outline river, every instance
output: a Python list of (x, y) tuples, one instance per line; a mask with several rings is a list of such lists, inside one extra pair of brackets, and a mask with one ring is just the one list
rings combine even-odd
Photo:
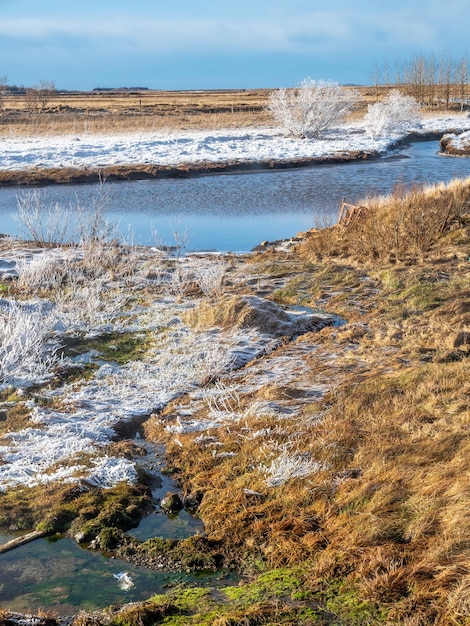
[[(335, 223), (342, 199), (354, 203), (370, 195), (390, 193), (397, 185), (412, 186), (470, 176), (470, 159), (438, 156), (439, 141), (413, 142), (378, 160), (328, 165), (317, 165), (301, 168), (254, 173), (209, 175), (194, 178), (105, 183), (107, 200), (105, 209), (107, 220), (116, 226), (127, 241), (142, 245), (174, 245), (176, 239), (183, 242), (187, 251), (204, 250), (246, 252), (261, 242), (289, 238), (309, 228)], [(98, 195), (98, 185), (49, 186), (43, 190), (45, 204), (69, 207), (91, 205)], [(1, 188), (0, 193), (0, 232), (19, 236), (23, 233), (14, 218), (18, 194), (25, 193), (17, 188)]]

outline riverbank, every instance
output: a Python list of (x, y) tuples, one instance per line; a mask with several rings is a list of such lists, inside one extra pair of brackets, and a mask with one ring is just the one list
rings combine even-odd
[(441, 140), (441, 149), (443, 153), (452, 156), (470, 157), (470, 133), (467, 131), (459, 134), (451, 133), (444, 136)]
[[(18, 278), (3, 281), (5, 300), (15, 300), (37, 320), (41, 314), (60, 313), (62, 325), (52, 324), (73, 355), (93, 353), (88, 364), (57, 362), (30, 386), (25, 383), (32, 371), (17, 372), (2, 392), (1, 525), (66, 529), (104, 542), (114, 554), (148, 563), (170, 547), (188, 570), (228, 568), (244, 575), (239, 587), (176, 587), (141, 604), (75, 617), (75, 623), (110, 623), (220, 624), (243, 619), (258, 623), (370, 623), (454, 624), (468, 618), (467, 588), (470, 566), (467, 552), (468, 520), (468, 349), (470, 265), (469, 181), (374, 200), (358, 220), (309, 233), (249, 255), (201, 255), (183, 259), (168, 258), (154, 249), (102, 248), (99, 264), (83, 249), (30, 249), (30, 263), (16, 266)], [(136, 546), (125, 541), (115, 525), (125, 526), (147, 492), (128, 462), (131, 441), (112, 439), (114, 427), (140, 419), (144, 438), (165, 445), (167, 466), (204, 522), (204, 534), (171, 545), (157, 537)], [(9, 250), (5, 241), (0, 256), (11, 261), (25, 255), (19, 248)], [(48, 602), (52, 611), (66, 592), (60, 588), (60, 599)], [(131, 486), (118, 481), (126, 474)]]
[(311, 139), (300, 140), (285, 136), (277, 129), (269, 127), (188, 131), (170, 131), (109, 134), (79, 134), (0, 138), (0, 185), (39, 185), (95, 182), (99, 180), (129, 180), (197, 176), (210, 173), (240, 172), (299, 167), (315, 164), (336, 163), (377, 158), (409, 138), (439, 138), (446, 133), (459, 133), (470, 129), (470, 119), (466, 114), (425, 115), (421, 127), (409, 135), (405, 133), (372, 139), (367, 134), (361, 121), (342, 125), (329, 131), (319, 140)]
[(44, 186), (56, 184), (91, 184), (104, 181), (111, 182), (142, 180), (154, 180), (176, 178), (187, 178), (210, 175), (234, 173), (249, 173), (306, 167), (315, 165), (344, 163), (361, 160), (368, 160), (380, 158), (380, 153), (358, 153), (338, 154), (314, 158), (301, 158), (290, 161), (265, 161), (249, 162), (229, 161), (222, 163), (203, 162), (199, 163), (184, 163), (178, 166), (164, 165), (122, 165), (82, 168), (61, 167), (57, 168), (36, 168), (24, 170), (0, 171), (0, 187), (20, 186), (24, 187), (37, 186)]

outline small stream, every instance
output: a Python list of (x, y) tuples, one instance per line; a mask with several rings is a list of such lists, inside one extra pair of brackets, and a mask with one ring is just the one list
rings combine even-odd
[[(264, 240), (273, 241), (291, 237), (310, 228), (336, 223), (342, 199), (354, 203), (371, 195), (391, 193), (397, 185), (410, 186), (470, 176), (470, 159), (439, 156), (439, 141), (418, 141), (400, 148), (379, 160), (317, 165), (295, 169), (233, 174), (210, 175), (193, 178), (108, 183), (109, 198), (106, 208), (107, 220), (117, 225), (123, 237), (133, 243), (144, 245), (175, 245), (175, 232), (187, 251), (215, 250), (225, 252), (247, 252)], [(50, 186), (44, 190), (46, 203), (64, 207), (91, 206), (99, 188), (95, 185)], [(0, 232), (19, 236), (22, 232), (14, 218), (17, 207), (18, 188), (0, 188)]]
[[(39, 606), (63, 616), (70, 615), (80, 610), (91, 611), (111, 605), (143, 600), (154, 594), (164, 593), (168, 586), (189, 581), (186, 573), (171, 573), (159, 572), (134, 565), (109, 556), (97, 550), (88, 549), (78, 544), (70, 537), (60, 537), (40, 539), (0, 555), (0, 607), (20, 612), (35, 612)], [(183, 539), (203, 530), (203, 523), (184, 509), (176, 514), (168, 515), (160, 510), (159, 501), (169, 492), (178, 492), (178, 488), (170, 477), (161, 472), (163, 465), (161, 447), (139, 440), (147, 451), (147, 457), (135, 458), (155, 480), (152, 489), (154, 509), (140, 521), (139, 525), (127, 533), (143, 541), (156, 536), (168, 539)], [(127, 573), (133, 584), (132, 588), (125, 588), (116, 576), (123, 572)], [(5, 543), (19, 534), (13, 535), (0, 532), (0, 543)], [(210, 581), (218, 575), (213, 574), (198, 578), (198, 582)]]
[[(91, 611), (116, 603), (122, 603), (147, 599), (151, 594), (163, 592), (166, 586), (179, 577), (175, 574), (165, 574), (149, 570), (112, 558), (108, 558), (100, 552), (83, 549), (71, 538), (60, 538), (56, 540), (43, 539), (32, 542), (0, 556), (1, 569), (0, 578), (0, 607), (21, 612), (37, 611), (38, 607), (43, 607), (62, 616), (73, 614), (81, 610)], [(127, 571), (135, 586), (128, 590), (121, 589), (114, 575)], [(3, 541), (9, 540), (7, 536), (0, 536)]]

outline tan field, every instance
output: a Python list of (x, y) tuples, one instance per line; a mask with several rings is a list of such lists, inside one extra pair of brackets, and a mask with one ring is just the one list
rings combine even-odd
[(270, 92), (265, 90), (168, 92), (143, 90), (118, 92), (78, 92), (62, 93), (51, 96), (43, 111), (32, 113), (28, 111), (25, 96), (8, 96), (4, 98), (0, 129), (0, 135), (12, 134), (60, 133), (75, 132), (113, 132), (146, 130), (238, 127), (269, 123), (269, 117), (263, 108)]
[[(87, 132), (107, 133), (172, 129), (176, 130), (230, 128), (270, 124), (272, 120), (265, 108), (271, 89), (250, 90), (211, 91), (163, 91), (139, 90), (53, 93), (39, 111), (29, 112), (26, 95), (6, 95), (3, 99), (3, 110), (0, 116), (0, 136), (11, 135)], [(352, 116), (363, 115), (368, 103), (374, 101), (381, 95), (385, 88), (360, 87), (361, 100)]]

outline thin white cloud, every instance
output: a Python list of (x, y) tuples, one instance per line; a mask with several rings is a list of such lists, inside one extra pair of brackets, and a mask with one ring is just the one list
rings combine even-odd
[[(354, 7), (317, 11), (307, 11), (300, 15), (287, 15), (281, 20), (278, 13), (232, 18), (190, 18), (160, 19), (133, 14), (129, 16), (120, 15), (116, 16), (108, 15), (107, 19), (90, 19), (89, 14), (71, 18), (50, 16), (37, 17), (1, 18), (0, 23), (0, 37), (16, 40), (35, 42), (69, 37), (101, 47), (104, 43), (109, 45), (121, 43), (134, 46), (136, 51), (170, 51), (232, 50), (237, 49), (303, 53), (318, 51), (345, 45), (353, 55), (355, 46), (362, 47), (366, 44), (386, 42), (398, 45), (418, 47), (436, 41), (439, 25), (433, 16), (426, 17), (425, 13), (406, 6), (399, 9), (382, 5), (379, 10), (364, 12)], [(459, 0), (454, 0), (454, 5), (459, 5)]]

